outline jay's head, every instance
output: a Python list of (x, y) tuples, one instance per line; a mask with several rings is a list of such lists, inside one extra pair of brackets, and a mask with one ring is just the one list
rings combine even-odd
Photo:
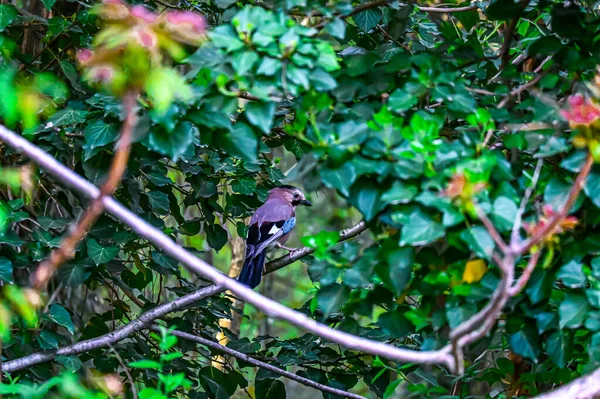
[(283, 199), (288, 202), (295, 207), (299, 205), (312, 206), (312, 205), (305, 197), (301, 190), (293, 186), (289, 185), (283, 185), (273, 189), (269, 191), (269, 198), (278, 197)]

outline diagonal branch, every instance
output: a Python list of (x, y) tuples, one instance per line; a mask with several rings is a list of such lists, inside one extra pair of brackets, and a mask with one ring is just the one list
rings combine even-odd
[[(275, 373), (287, 378), (298, 382), (302, 384), (319, 390), (325, 392), (342, 397), (353, 399), (366, 399), (363, 396), (339, 389), (324, 385), (279, 368), (270, 364), (260, 361), (246, 354), (237, 351), (210, 340), (199, 336), (176, 330), (171, 330), (169, 333), (180, 338), (194, 342), (205, 346), (236, 358), (245, 362)], [(149, 329), (160, 332), (159, 326), (153, 326)]]
[[(127, 225), (137, 234), (155, 245), (192, 272), (200, 274), (214, 282), (216, 288), (229, 290), (237, 297), (252, 305), (270, 317), (281, 319), (321, 337), (349, 348), (401, 362), (443, 365), (453, 371), (453, 360), (447, 349), (431, 351), (421, 351), (404, 349), (388, 344), (359, 337), (331, 328), (281, 304), (265, 297), (225, 275), (211, 265), (191, 254), (165, 234), (131, 212), (112, 197), (102, 197), (107, 211), (123, 223)], [(99, 189), (60, 163), (47, 153), (18, 135), (0, 126), (0, 138), (7, 144), (19, 150), (50, 172), (62, 182), (94, 198), (101, 197)]]
[(548, 222), (545, 227), (537, 232), (528, 240), (522, 245), (515, 248), (514, 253), (520, 255), (525, 253), (535, 246), (541, 243), (545, 238), (554, 233), (556, 228), (565, 218), (577, 199), (578, 196), (583, 187), (592, 167), (594, 160), (592, 154), (588, 154), (585, 161), (570, 190), (566, 201), (563, 207), (559, 213), (555, 215), (553, 219)]
[(112, 195), (118, 186), (125, 171), (129, 157), (133, 131), (137, 121), (136, 109), (137, 93), (131, 92), (124, 95), (123, 106), (125, 117), (120, 137), (114, 157), (108, 173), (108, 177), (105, 183), (100, 187), (100, 196), (94, 199), (80, 220), (72, 229), (70, 234), (62, 241), (60, 246), (52, 252), (48, 258), (41, 263), (30, 279), (31, 285), (38, 290), (44, 289), (55, 271), (67, 260), (73, 258), (77, 244), (83, 239), (104, 210), (103, 197)]

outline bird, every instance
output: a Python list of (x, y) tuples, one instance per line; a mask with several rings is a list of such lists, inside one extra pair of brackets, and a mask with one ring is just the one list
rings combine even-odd
[(296, 209), (298, 205), (312, 206), (300, 189), (290, 185), (282, 185), (269, 191), (268, 196), (264, 204), (257, 209), (250, 220), (246, 242), (246, 252), (244, 264), (237, 280), (241, 283), (253, 289), (260, 284), (263, 272), (267, 250), (275, 246), (291, 251), (294, 250), (283, 245), (287, 240), (296, 223)]

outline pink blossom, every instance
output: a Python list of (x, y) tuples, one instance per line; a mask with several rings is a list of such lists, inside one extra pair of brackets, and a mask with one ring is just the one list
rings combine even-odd
[(133, 7), (132, 7), (130, 11), (131, 15), (144, 21), (147, 23), (152, 23), (156, 21), (157, 17), (157, 15), (153, 12), (144, 6), (142, 5), (137, 5)]
[(158, 43), (158, 39), (155, 33), (150, 29), (139, 28), (134, 31), (134, 36), (140, 45), (147, 48), (151, 48), (156, 47), (157, 43)]
[(93, 55), (92, 51), (91, 51), (88, 49), (84, 49), (80, 51), (79, 51), (77, 55), (77, 59), (79, 63), (84, 64), (88, 63), (91, 59)]
[(589, 100), (580, 94), (569, 97), (568, 101), (569, 108), (560, 111), (562, 117), (569, 121), (572, 126), (585, 125), (590, 125), (598, 119), (600, 118), (600, 107)]
[(200, 34), (204, 32), (205, 26), (205, 22), (204, 18), (200, 15), (196, 13), (188, 11), (172, 11), (167, 14), (167, 18), (168, 22), (177, 25), (185, 25), (191, 27), (194, 32)]
[(105, 83), (111, 81), (114, 75), (114, 69), (110, 66), (105, 65), (103, 66), (99, 66), (94, 68), (90, 70), (91, 80)]

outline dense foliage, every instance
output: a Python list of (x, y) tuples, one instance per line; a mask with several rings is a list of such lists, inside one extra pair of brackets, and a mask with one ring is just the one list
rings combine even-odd
[[(521, 237), (534, 236), (567, 204), (588, 151), (598, 160), (600, 80), (595, 77), (600, 60), (600, 23), (594, 2), (491, 0), (472, 4), (318, 1), (237, 2), (229, 0), (149, 2), (130, 9), (118, 0), (108, 0), (102, 8), (86, 1), (33, 0), (0, 4), (0, 120), (97, 185), (102, 184), (114, 154), (121, 127), (125, 93), (140, 93), (132, 152), (115, 197), (129, 209), (226, 274), (239, 256), (248, 218), (272, 188), (281, 183), (300, 185), (316, 206), (300, 210), (292, 244), (317, 249), (313, 254), (266, 277), (258, 291), (337, 329), (366, 338), (416, 350), (442, 349), (449, 341), (450, 332), (485, 306), (501, 281), (498, 257), (503, 256), (483, 213), (507, 241), (522, 213)], [(163, 317), (160, 324), (223, 344), (236, 351), (325, 385), (370, 397), (497, 398), (529, 397), (560, 386), (600, 366), (600, 234), (600, 169), (593, 167), (567, 218), (516, 261), (518, 277), (530, 258), (540, 259), (524, 290), (508, 299), (502, 315), (489, 334), (465, 348), (466, 367), (462, 377), (444, 367), (391, 361), (341, 347), (283, 322), (271, 320), (223, 292)], [(102, 216), (42, 293), (25, 288), (37, 265), (56, 249), (90, 201), (30, 162), (15, 149), (0, 145), (0, 278), (4, 285), (0, 315), (3, 363), (104, 335), (135, 320), (140, 314), (208, 284), (110, 216)], [(251, 364), (155, 327), (152, 331), (141, 330), (111, 344), (4, 374), (0, 392), (7, 397), (160, 398), (303, 398), (315, 392)], [(359, 236), (339, 243), (339, 232), (365, 219), (368, 229)], [(243, 312), (241, 322), (223, 323), (232, 317)]]

